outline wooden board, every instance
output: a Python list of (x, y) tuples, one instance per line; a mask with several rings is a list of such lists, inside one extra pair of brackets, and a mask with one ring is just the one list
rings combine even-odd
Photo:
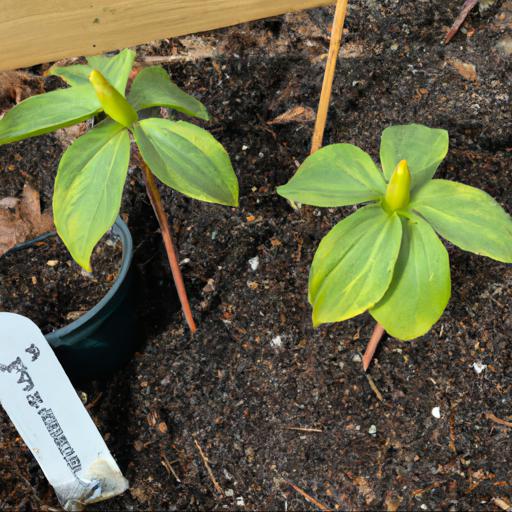
[(107, 51), (144, 43), (148, 41), (204, 31), (285, 13), (334, 3), (334, 0), (0, 0), (0, 70), (13, 69), (57, 60), (66, 57), (97, 54)]

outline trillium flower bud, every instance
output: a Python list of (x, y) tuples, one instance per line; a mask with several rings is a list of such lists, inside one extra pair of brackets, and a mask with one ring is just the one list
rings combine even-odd
[(89, 76), (89, 80), (94, 88), (105, 113), (114, 120), (120, 124), (128, 128), (139, 119), (133, 107), (128, 102), (108, 81), (99, 71), (93, 70)]
[(401, 160), (397, 165), (392, 175), (387, 187), (384, 203), (390, 211), (394, 211), (403, 209), (407, 207), (410, 201), (411, 175), (406, 160)]

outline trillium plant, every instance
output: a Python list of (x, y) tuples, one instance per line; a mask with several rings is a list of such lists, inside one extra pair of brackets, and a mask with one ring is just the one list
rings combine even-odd
[(207, 121), (209, 116), (203, 104), (177, 87), (163, 68), (157, 66), (144, 68), (136, 76), (127, 94), (127, 85), (134, 63), (135, 53), (127, 49), (113, 57), (99, 56), (88, 58), (88, 64), (52, 68), (51, 72), (61, 77), (70, 87), (31, 97), (17, 105), (0, 120), (0, 145), (14, 142), (75, 124), (104, 113), (105, 118), (84, 135), (75, 140), (64, 153), (59, 164), (54, 188), (53, 211), (56, 229), (75, 261), (87, 271), (91, 270), (90, 258), (94, 247), (113, 224), (119, 213), (124, 185), (129, 165), (133, 138), (145, 179), (147, 191), (160, 224), (173, 274), (188, 323), (194, 332), (195, 328), (168, 225), (154, 176), (166, 185), (191, 198), (223, 205), (238, 206), (238, 182), (227, 153), (209, 132), (191, 123), (158, 118), (145, 118), (141, 112), (152, 107), (164, 107)]
[(512, 219), (494, 199), (483, 191), (464, 184), (432, 177), (447, 154), (449, 139), (445, 130), (412, 124), (390, 127), (383, 131), (380, 148), (381, 172), (368, 154), (352, 144), (333, 144), (316, 152), (306, 160), (287, 184), (278, 188), (278, 193), (289, 200), (319, 207), (335, 207), (367, 203), (337, 224), (322, 240), (314, 257), (309, 276), (309, 301), (313, 307), (313, 325), (347, 320), (366, 311), (391, 335), (402, 340), (414, 339), (426, 333), (439, 319), (448, 303), (451, 292), (449, 256), (438, 235), (462, 249), (503, 262), (512, 263)]

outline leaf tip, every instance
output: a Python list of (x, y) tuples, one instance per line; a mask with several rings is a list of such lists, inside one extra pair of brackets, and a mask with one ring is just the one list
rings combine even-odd
[(209, 121), (213, 118), (212, 117), (206, 109), (204, 106), (198, 114), (198, 118), (203, 120), (205, 121)]
[(276, 186), (276, 190), (277, 194), (286, 199), (288, 199), (286, 191), (287, 186), (286, 185), (282, 185), (277, 187)]

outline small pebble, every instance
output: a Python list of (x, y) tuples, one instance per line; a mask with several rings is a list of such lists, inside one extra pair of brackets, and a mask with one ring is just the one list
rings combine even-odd
[(361, 356), (359, 354), (355, 354), (352, 359), (352, 361), (356, 363), (360, 363), (362, 360)]
[(377, 427), (375, 425), (371, 425), (368, 431), (369, 434), (373, 436), (376, 436), (377, 432)]
[(282, 346), (282, 340), (281, 336), (276, 336), (273, 338), (272, 339), (270, 344), (272, 348), (281, 348)]
[(487, 365), (480, 362), (474, 362), (472, 366), (475, 371), (477, 374), (481, 374), (487, 367)]
[(232, 489), (226, 489), (225, 491), (225, 495), (228, 497), (233, 497), (234, 495), (234, 490)]
[(259, 258), (260, 257), (256, 256), (250, 259), (249, 260), (249, 264), (252, 270), (255, 271), (258, 269), (259, 265)]
[(48, 260), (47, 263), (48, 266), (53, 267), (54, 267), (59, 264), (59, 260)]
[(441, 416), (440, 407), (434, 407), (431, 412), (432, 416), (436, 418), (436, 419), (440, 419)]
[(237, 497), (236, 500), (236, 505), (240, 507), (244, 507), (245, 505), (244, 498), (242, 497)]
[(160, 382), (160, 383), (162, 386), (166, 386), (170, 384), (171, 383), (171, 379), (170, 376), (165, 376)]

